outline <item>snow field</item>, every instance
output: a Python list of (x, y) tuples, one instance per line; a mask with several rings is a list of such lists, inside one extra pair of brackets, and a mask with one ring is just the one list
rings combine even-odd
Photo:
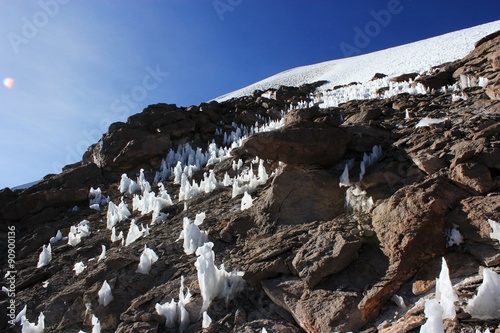
[[(500, 29), (500, 20), (485, 24), (404, 45), (359, 56), (329, 61), (312, 65), (299, 67), (282, 72), (243, 88), (214, 99), (220, 102), (234, 98), (251, 95), (255, 90), (265, 91), (272, 88), (276, 89), (280, 86), (298, 86), (324, 80), (329, 81), (332, 86), (348, 84), (352, 82), (367, 82), (377, 73), (383, 73), (390, 77), (394, 77), (402, 74), (415, 72), (420, 73), (425, 71), (434, 66), (462, 58), (474, 49), (474, 44), (483, 37)], [(444, 49), (442, 45), (448, 46)]]

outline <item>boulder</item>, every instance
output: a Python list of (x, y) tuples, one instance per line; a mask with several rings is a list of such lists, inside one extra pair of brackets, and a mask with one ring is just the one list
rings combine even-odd
[(285, 127), (291, 126), (295, 124), (299, 124), (303, 122), (311, 122), (315, 119), (323, 115), (320, 111), (318, 106), (313, 108), (293, 110), (287, 113), (284, 118), (284, 123)]
[(353, 307), (359, 295), (355, 292), (341, 291), (333, 291), (321, 289), (312, 290), (307, 288), (305, 282), (295, 278), (278, 278), (280, 279), (267, 280), (262, 283), (264, 291), (273, 302), (290, 312), (296, 321), (306, 332), (310, 333), (331, 332), (340, 331), (344, 332), (360, 328), (359, 318), (354, 315), (350, 315), (350, 311)]
[(473, 141), (469, 140), (462, 140), (456, 143), (451, 147), (450, 152), (453, 157), (451, 161), (451, 168), (458, 164), (466, 161), (470, 159), (474, 156), (480, 154), (484, 149), (487, 142), (485, 138), (481, 138)]
[(106, 176), (112, 179), (118, 179), (122, 174), (131, 170), (137, 170), (142, 167), (147, 168), (158, 168), (162, 159), (166, 156), (171, 147), (170, 133), (154, 133), (141, 129), (130, 128), (130, 126), (120, 128), (114, 131), (106, 133), (98, 143), (90, 147), (88, 151), (84, 154), (84, 159), (94, 163), (102, 169)]
[(467, 163), (461, 163), (452, 168), (450, 172), (450, 177), (454, 182), (470, 191), (475, 194), (487, 194), (493, 187), (493, 183), (490, 171), (486, 166), (480, 163), (472, 162)]
[(118, 333), (132, 333), (137, 332), (152, 333), (156, 333), (158, 332), (159, 324), (158, 322), (136, 322), (131, 324), (123, 322), (117, 327), (117, 328), (115, 332)]
[(332, 127), (321, 123), (307, 122), (270, 132), (259, 133), (252, 136), (245, 141), (242, 148), (247, 152), (262, 159), (266, 159), (283, 162), (292, 165), (317, 165), (325, 167), (330, 167), (341, 161), (345, 154), (352, 135), (344, 129), (336, 127)]
[(357, 231), (355, 223), (349, 231), (348, 225), (344, 227), (331, 223), (325, 223), (319, 227), (308, 242), (301, 247), (292, 262), (293, 266), (297, 271), (301, 279), (305, 281), (306, 285), (310, 288), (314, 287), (324, 278), (340, 271), (349, 265), (352, 261), (356, 259), (362, 243), (360, 237), (352, 233), (352, 231)]
[(361, 124), (370, 120), (374, 120), (382, 116), (382, 109), (378, 107), (362, 107), (360, 111), (359, 112), (354, 114), (346, 119), (346, 123), (353, 124)]
[(406, 82), (410, 80), (414, 80), (420, 74), (416, 73), (406, 73), (408, 74), (404, 74), (391, 78), (390, 80), (393, 82)]
[(386, 77), (387, 77), (387, 75), (382, 73), (375, 73), (371, 80), (369, 81), (372, 81)]
[(410, 278), (429, 260), (446, 252), (446, 245), (445, 232), (446, 224), (445, 217), (451, 207), (455, 206), (459, 201), (467, 196), (466, 192), (438, 176), (439, 177), (430, 178), (414, 185), (406, 186), (397, 191), (393, 196), (376, 207), (373, 212), (372, 222), (383, 252), (389, 259), (390, 265), (384, 278), (370, 289), (359, 305), (362, 312), (362, 317), (367, 320), (377, 315), (382, 304), (399, 289), (403, 282)]
[(480, 163), (486, 165), (488, 168), (500, 170), (500, 148), (485, 148), (481, 153), (478, 160)]
[(291, 166), (285, 166), (281, 173), (279, 173), (273, 181), (270, 188), (262, 195), (254, 205), (262, 208), (258, 213), (260, 216), (264, 212), (268, 212), (270, 221), (276, 221), (277, 224), (284, 225), (295, 225), (307, 223), (314, 221), (328, 221), (340, 215), (344, 212), (344, 190), (339, 187), (338, 178), (327, 171), (319, 169), (309, 170)]
[(429, 175), (431, 175), (443, 168), (447, 167), (448, 163), (444, 159), (437, 156), (435, 152), (430, 149), (426, 149), (424, 150), (420, 150), (414, 153), (410, 153), (410, 157), (417, 167)]
[(488, 138), (492, 136), (498, 136), (500, 133), (500, 125), (499, 123), (495, 123), (491, 125), (490, 125), (474, 134), (474, 140), (477, 140), (481, 138)]
[(428, 179), (417, 184), (404, 187), (396, 192), (390, 199), (385, 201), (374, 209), (372, 221), (376, 233), (381, 243), (383, 251), (390, 259), (391, 263), (396, 264), (402, 269), (413, 271), (421, 263), (445, 252), (445, 244), (444, 232), (445, 224), (445, 217), (449, 209), (454, 206), (462, 199), (467, 196), (467, 193), (440, 177)]
[(449, 85), (453, 85), (455, 82), (453, 75), (455, 68), (451, 67), (444, 67), (436, 73), (428, 76), (424, 76), (420, 78), (415, 81), (416, 83), (420, 83), (427, 88), (437, 90), (441, 88)]
[(500, 194), (488, 196), (472, 196), (462, 200), (460, 202), (457, 206), (446, 218), (449, 224), (456, 224), (460, 232), (466, 240), (470, 240), (474, 242), (487, 242), (491, 241), (490, 234), (492, 231), (490, 226), (488, 223), (488, 219), (499, 220), (500, 212)]

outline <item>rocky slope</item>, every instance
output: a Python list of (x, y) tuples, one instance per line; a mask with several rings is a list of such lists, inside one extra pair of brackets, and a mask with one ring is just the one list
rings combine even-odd
[[(120, 201), (120, 176), (125, 173), (134, 180), (142, 167), (151, 185), (168, 151), (186, 143), (205, 149), (212, 139), (220, 146), (231, 130), (280, 119), (290, 107), (311, 98), (321, 82), (299, 87), (285, 87), (219, 103), (213, 102), (187, 108), (164, 104), (151, 105), (124, 123), (113, 123), (101, 140), (90, 148), (81, 161), (23, 191), (0, 190), (1, 253), (7, 253), (8, 231), (15, 227), (15, 263), (8, 261), (8, 256), (1, 256), (2, 274), (15, 270), (15, 297), (0, 292), (2, 310), (14, 299), (17, 313), (27, 304), (27, 318), (33, 323), (42, 311), (45, 317), (45, 332), (92, 332), (92, 316), (99, 318), (102, 332), (178, 332), (180, 327), (166, 328), (165, 318), (157, 313), (155, 305), (178, 300), (182, 275), (193, 296), (185, 306), (190, 322), (183, 332), (202, 332), (200, 313), (203, 301), (195, 264), (197, 255), (185, 253), (178, 238), (183, 228), (183, 219), (203, 212), (207, 215), (200, 229), (208, 231), (217, 266), (223, 263), (227, 271), (244, 271), (245, 287), (232, 299), (215, 298), (207, 311), (213, 322), (205, 331), (212, 332), (302, 332), (416, 332), (424, 322), (424, 299), (434, 297), (435, 278), (439, 275), (442, 256), (446, 259), (459, 301), (455, 303), (457, 317), (445, 320), (446, 332), (498, 331), (499, 319), (479, 320), (466, 312), (466, 304), (481, 283), (480, 267), (488, 267), (500, 273), (500, 242), (490, 238), (491, 229), (487, 219), (500, 220), (500, 33), (479, 40), (474, 51), (461, 60), (436, 67), (433, 71), (416, 79), (432, 91), (418, 95), (402, 94), (386, 99), (351, 101), (336, 108), (295, 108), (285, 114), (282, 128), (253, 134), (231, 152), (232, 157), (212, 163), (195, 172), (193, 179), (199, 183), (211, 169), (220, 183), (226, 173), (232, 178), (243, 170), (258, 172), (255, 157), (259, 157), (270, 178), (252, 192), (253, 206), (241, 211), (242, 194), (233, 197), (232, 186), (221, 186), (186, 200), (179, 200), (180, 185), (169, 179), (163, 182), (174, 203), (161, 209), (168, 219), (149, 225), (149, 233), (127, 246), (111, 241), (107, 223), (106, 204), (99, 211), (89, 208), (89, 189), (98, 187), (117, 205)], [(62, 240), (52, 245), (52, 259), (49, 264), (37, 269), (41, 249), (60, 229), (65, 236), (83, 220), (88, 220), (91, 234), (74, 247)], [(136, 273), (145, 244), (159, 256), (148, 275)], [(132, 217), (138, 224), (148, 225), (153, 218), (134, 210), (131, 217), (117, 224), (116, 229), (127, 234)], [(115, 298), (106, 306), (99, 302), (99, 290), (106, 279)], [(20, 326), (10, 327), (7, 316), (1, 315), (0, 329), (21, 332)], [(460, 232), (463, 242), (449, 246), (452, 230)], [(441, 120), (428, 126), (416, 126), (423, 117)], [(124, 201), (132, 212), (133, 195), (125, 192)], [(460, 91), (438, 90), (443, 85), (456, 84)], [(87, 267), (77, 276), (73, 269), (78, 261)], [(102, 245), (107, 248), (106, 257), (99, 261)], [(352, 166), (347, 180), (344, 172), (346, 163)], [(405, 305), (401, 307), (394, 295), (401, 296)], [(7, 278), (2, 283), (9, 290)]]

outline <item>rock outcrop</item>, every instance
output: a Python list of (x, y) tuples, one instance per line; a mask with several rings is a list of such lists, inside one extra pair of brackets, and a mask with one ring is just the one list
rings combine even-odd
[[(432, 297), (442, 257), (446, 258), (460, 302), (456, 303), (457, 318), (445, 322), (448, 332), (494, 331), (500, 318), (486, 320), (471, 317), (465, 305), (482, 281), (479, 274), (482, 266), (500, 272), (500, 243), (491, 237), (492, 229), (488, 220), (500, 221), (500, 46), (499, 34), (481, 40), (466, 58), (442, 65), (425, 74), (410, 73), (392, 79), (393, 83), (411, 79), (429, 89), (426, 94), (400, 94), (386, 99), (354, 100), (330, 109), (309, 105), (322, 82), (296, 87), (283, 87), (220, 103), (214, 101), (186, 108), (168, 104), (151, 105), (125, 122), (112, 124), (106, 134), (85, 153), (81, 162), (66, 167), (60, 175), (50, 175), (26, 190), (0, 190), (0, 237), (7, 239), (8, 232), (15, 228), (15, 264), (1, 257), (2, 275), (15, 274), (15, 315), (27, 304), (27, 318), (33, 322), (40, 312), (44, 312), (46, 332), (91, 332), (93, 315), (98, 318), (103, 332), (179, 332), (180, 318), (167, 322), (155, 305), (171, 303), (182, 313), (183, 332), (277, 332), (416, 332), (424, 322), (424, 299)], [(238, 289), (238, 293), (212, 299), (207, 311), (213, 323), (203, 330), (200, 314), (207, 291), (199, 284), (196, 254), (186, 254), (179, 236), (190, 220), (203, 211), (205, 215), (199, 238), (207, 237), (212, 242), (217, 270), (229, 272), (243, 271), (244, 288), (239, 288), (240, 273), (226, 273), (226, 290)], [(132, 213), (115, 224), (114, 236), (130, 232), (133, 218), (141, 236), (127, 247), (114, 239), (108, 227), (107, 196), (116, 206), (122, 202)], [(158, 256), (148, 275), (137, 272), (145, 246)], [(36, 268), (42, 247), (51, 241), (52, 259), (46, 266)], [(108, 306), (101, 303), (98, 293), (106, 280), (114, 298)], [(137, 189), (119, 191), (120, 178), (124, 173), (139, 184)], [(101, 188), (104, 200), (89, 208), (89, 188)], [(0, 316), (0, 331), (21, 332), (19, 325), (11, 327), (8, 316)], [(80, 243), (54, 239), (58, 230)], [(179, 302), (181, 282), (192, 296)], [(7, 306), (13, 297), (0, 292), (0, 306)], [(212, 141), (219, 149), (211, 148), (203, 164), (201, 156)], [(427, 126), (416, 126), (424, 118), (439, 120)], [(189, 148), (194, 152), (190, 158), (178, 157)], [(85, 267), (78, 275), (73, 268), (76, 262)], [(455, 90), (440, 90), (443, 85), (455, 84)], [(7, 253), (7, 242), (1, 242), (1, 253)], [(233, 144), (232, 150), (219, 148)]]

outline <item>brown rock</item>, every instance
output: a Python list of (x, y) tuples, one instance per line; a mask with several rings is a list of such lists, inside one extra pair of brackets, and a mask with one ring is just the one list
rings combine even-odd
[(304, 282), (296, 279), (275, 279), (273, 280), (267, 280), (262, 283), (264, 291), (274, 302), (286, 310), (290, 312), (297, 322), (306, 332), (311, 333), (342, 331), (342, 332), (361, 328), (360, 318), (349, 313), (358, 297), (357, 293), (352, 292), (321, 290), (313, 290), (307, 289)]
[(443, 168), (447, 167), (448, 165), (444, 159), (436, 155), (436, 153), (429, 149), (421, 150), (415, 153), (410, 153), (410, 157), (415, 164), (421, 170), (430, 175), (438, 171)]
[(378, 129), (371, 126), (359, 125), (354, 126), (345, 126), (344, 128), (353, 136), (348, 145), (348, 149), (357, 152), (363, 153), (369, 151), (371, 151), (374, 145), (379, 145), (391, 136), (388, 131)]
[(391, 198), (378, 206), (374, 209), (372, 222), (385, 254), (391, 259), (391, 263), (396, 263), (406, 270), (415, 270), (418, 263), (422, 264), (423, 260), (430, 259), (445, 251), (445, 243), (444, 234), (445, 222), (444, 218), (449, 208), (454, 206), (460, 199), (466, 196), (463, 191), (441, 178), (432, 178), (417, 184), (404, 187), (396, 192)]
[[(304, 170), (296, 167), (286, 166), (283, 170), (273, 181), (271, 186), (266, 192), (258, 201), (264, 211), (269, 212), (271, 220), (276, 220), (279, 224), (294, 225), (308, 223), (314, 221), (326, 221), (331, 220), (344, 212), (344, 191), (338, 186), (338, 178), (326, 171), (322, 170)], [(258, 214), (262, 214), (261, 210)]]
[(152, 333), (158, 333), (159, 323), (149, 321), (151, 322), (136, 322), (131, 324), (129, 323), (122, 322), (118, 327), (115, 332), (118, 333), (133, 333), (137, 332)]
[(500, 53), (495, 53), (497, 54), (494, 54), (489, 57), (488, 56), (488, 61), (490, 62), (493, 69), (493, 70), (497, 71), (500, 70)]
[(255, 134), (246, 140), (243, 145), (243, 149), (249, 153), (264, 159), (269, 159), (275, 161), (279, 161), (293, 165), (318, 165), (326, 167), (331, 167), (342, 160), (347, 149), (347, 145), (351, 138), (351, 134), (341, 128), (333, 127), (318, 123), (313, 122), (284, 128), (276, 131)]
[(489, 168), (494, 168), (500, 170), (500, 148), (485, 148), (483, 150), (479, 156), (478, 161)]
[[(421, 295), (426, 293), (435, 287), (435, 282), (441, 270), (442, 263), (442, 259), (438, 257), (431, 260), (417, 272), (412, 286), (412, 290), (415, 295)], [(477, 264), (473, 257), (467, 254), (461, 253), (449, 253), (444, 256), (448, 266), (450, 278), (454, 279), (455, 278), (472, 275), (477, 273)]]
[(303, 122), (310, 122), (319, 117), (322, 115), (318, 107), (314, 107), (312, 108), (293, 110), (286, 114), (284, 118), (284, 124), (285, 126), (289, 126)]
[(21, 195), (26, 195), (38, 192), (56, 189), (80, 189), (84, 187), (90, 188), (92, 186), (103, 183), (104, 181), (101, 171), (97, 165), (93, 163), (89, 163), (85, 164), (81, 163), (77, 163), (74, 165), (65, 167), (63, 172), (59, 174), (46, 177), (36, 184), (21, 192)]
[(478, 132), (474, 135), (474, 140), (476, 140), (480, 138), (488, 138), (492, 136), (497, 136), (497, 138), (500, 134), (500, 123), (495, 123), (482, 130)]
[(136, 129), (128, 127), (124, 127), (111, 132), (106, 133), (100, 141), (95, 145), (91, 146), (83, 158), (97, 164), (110, 177), (118, 179), (122, 173), (132, 170), (136, 170), (142, 167), (159, 167), (159, 165), (152, 165), (151, 162), (165, 157), (171, 147), (170, 133), (153, 133), (140, 129)]
[(486, 194), (493, 188), (493, 183), (489, 169), (481, 163), (463, 163), (459, 164), (452, 168), (450, 178), (455, 182), (461, 186), (476, 194)]
[(474, 141), (466, 140), (460, 141), (455, 144), (451, 147), (451, 154), (454, 156), (451, 162), (451, 168), (458, 164), (466, 161), (473, 157), (474, 155), (479, 154), (483, 151), (486, 143), (486, 139), (482, 138)]
[(483, 196), (470, 197), (461, 201), (459, 205), (446, 218), (450, 225), (453, 223), (457, 225), (459, 230), (465, 239), (477, 242), (488, 242), (492, 239), (488, 236), (491, 232), (491, 228), (486, 220), (491, 219), (497, 219), (500, 214), (500, 194), (483, 197)]
[(275, 258), (278, 258), (277, 266), (280, 265), (278, 257), (289, 252), (291, 250), (298, 248), (303, 245), (303, 243), (309, 239), (308, 232), (317, 227), (318, 222), (316, 222), (293, 225), (284, 225), (280, 227), (280, 229), (267, 237), (262, 236), (252, 242), (248, 242), (248, 247), (245, 247), (245, 253), (249, 254), (244, 258), (248, 264), (251, 264), (268, 261), (274, 261)]
[(467, 250), (479, 260), (483, 265), (487, 267), (491, 267), (496, 266), (500, 264), (500, 247), (498, 244), (498, 242), (490, 244), (470, 242), (467, 242)]
[(360, 111), (360, 112), (354, 114), (346, 119), (346, 122), (352, 124), (361, 124), (365, 122), (370, 120), (374, 120), (378, 118), (382, 115), (382, 109), (378, 107), (362, 107)]
[(451, 85), (455, 83), (455, 79), (453, 77), (453, 73), (456, 68), (450, 67), (442, 67), (437, 73), (427, 76), (421, 77), (414, 82), (423, 84), (427, 88), (437, 90), (444, 86)]
[(245, 271), (244, 280), (250, 285), (255, 285), (259, 284), (262, 280), (274, 278), (285, 274), (289, 274), (290, 270), (285, 262), (282, 258), (274, 260), (261, 262), (251, 264)]
[(399, 76), (389, 79), (394, 82), (405, 82), (411, 80), (413, 80), (420, 74), (416, 73), (410, 73), (406, 74), (403, 74)]
[(77, 189), (55, 189), (37, 192), (31, 194), (19, 196), (17, 199), (7, 204), (3, 209), (2, 215), (8, 220), (18, 220), (40, 212), (49, 207), (70, 207), (74, 205), (79, 204), (88, 200), (88, 188), (81, 188)]
[(445, 216), (450, 208), (454, 206), (459, 200), (467, 196), (465, 192), (440, 177), (434, 177), (414, 185), (404, 187), (399, 190), (388, 200), (374, 208), (372, 222), (376, 233), (381, 243), (382, 250), (390, 260), (390, 265), (385, 277), (380, 282), (369, 290), (359, 305), (363, 318), (367, 319), (372, 318), (377, 314), (382, 304), (397, 291), (403, 282), (413, 276), (417, 270), (429, 260), (446, 252), (445, 228)]
[(433, 280), (416, 280), (412, 285), (412, 291), (414, 295), (422, 295), (428, 292), (433, 288), (435, 287), (435, 279)]
[(312, 236), (311, 240), (302, 246), (293, 260), (292, 264), (299, 274), (299, 277), (306, 282), (307, 286), (311, 288), (318, 284), (324, 278), (340, 271), (349, 265), (353, 260), (357, 258), (359, 248), (361, 247), (361, 241), (359, 237), (351, 235), (349, 231), (342, 233), (337, 231), (327, 232), (321, 228)]
[(382, 73), (375, 73), (371, 80), (369, 81), (372, 81), (386, 77), (387, 77), (387, 75)]
[(488, 85), (486, 88), (485, 92), (488, 97), (493, 100), (500, 100), (500, 85)]

